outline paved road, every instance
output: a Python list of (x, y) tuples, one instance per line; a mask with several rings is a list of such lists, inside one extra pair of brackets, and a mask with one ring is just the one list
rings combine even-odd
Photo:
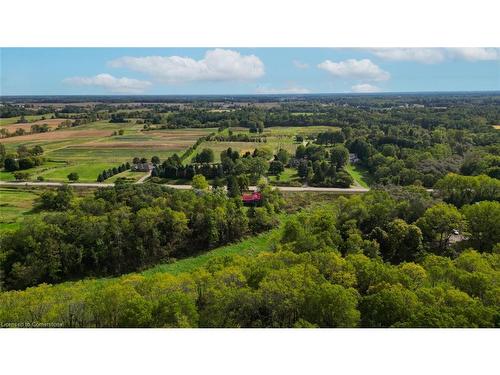
[[(300, 187), (282, 186), (277, 186), (276, 189), (286, 192), (328, 192), (340, 194), (358, 194), (367, 192), (371, 189), (361, 187), (341, 188), (317, 187), (312, 187), (304, 186)], [(44, 186), (55, 187), (65, 185), (65, 183), (57, 182), (12, 182), (0, 181), (0, 186), (24, 186), (29, 187)], [(114, 187), (115, 183), (99, 183), (69, 183), (70, 186), (85, 188)], [(188, 190), (192, 189), (192, 185), (173, 185), (165, 184), (164, 186), (181, 190)], [(144, 183), (145, 177), (135, 182), (138, 184)], [(249, 190), (256, 190), (256, 186), (250, 186)], [(425, 189), (430, 193), (434, 192), (434, 189)]]
[[(290, 192), (333, 192), (341, 194), (348, 194), (365, 193), (369, 191), (369, 189), (356, 187), (352, 188), (338, 188), (316, 187), (296, 187), (278, 186), (277, 189), (281, 191)], [(10, 182), (0, 181), (0, 186), (24, 186), (29, 187), (44, 186), (55, 187), (64, 185), (66, 183), (56, 182)], [(115, 183), (99, 183), (71, 183), (68, 185), (75, 187), (88, 188), (109, 187), (113, 187)], [(175, 189), (186, 190), (192, 189), (191, 185), (167, 185), (169, 184), (163, 185)], [(137, 182), (139, 184), (144, 182), (146, 176)], [(250, 190), (256, 190), (256, 186), (249, 186)]]

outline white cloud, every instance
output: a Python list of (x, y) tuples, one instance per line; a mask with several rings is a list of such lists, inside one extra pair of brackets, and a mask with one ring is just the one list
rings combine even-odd
[(496, 48), (377, 48), (369, 50), (378, 57), (385, 60), (402, 61), (412, 61), (429, 64), (439, 63), (449, 59), (457, 59), (469, 61), (475, 61), (496, 60), (500, 59), (500, 49)]
[(449, 55), (456, 58), (463, 59), (469, 61), (477, 61), (496, 60), (500, 60), (500, 49), (496, 48), (450, 48), (447, 50)]
[(276, 88), (260, 87), (256, 89), (256, 93), (259, 94), (266, 94), (270, 95), (275, 94), (306, 94), (311, 92), (309, 89), (293, 85), (285, 88)]
[(403, 61), (414, 61), (423, 63), (430, 64), (441, 62), (445, 60), (446, 56), (445, 51), (439, 48), (379, 48), (377, 49), (372, 49), (371, 52), (377, 56), (381, 58), (386, 60)]
[(381, 90), (376, 86), (370, 84), (365, 83), (361, 84), (354, 85), (351, 87), (351, 91), (355, 93), (369, 93), (380, 92)]
[(355, 59), (349, 59), (341, 62), (333, 62), (330, 60), (326, 60), (319, 64), (318, 68), (322, 69), (337, 77), (347, 78), (376, 81), (382, 81), (390, 79), (390, 74), (379, 67), (368, 59), (357, 60)]
[(150, 82), (124, 77), (118, 78), (105, 73), (90, 77), (73, 77), (64, 79), (64, 83), (81, 86), (92, 86), (101, 87), (112, 92), (119, 93), (140, 93), (147, 89), (151, 84)]
[(159, 81), (166, 83), (179, 83), (195, 81), (242, 81), (255, 79), (264, 75), (264, 64), (256, 55), (242, 55), (238, 52), (232, 50), (220, 49), (206, 51), (204, 58), (200, 60), (196, 60), (189, 57), (171, 56), (122, 57), (108, 62), (111, 67), (127, 68), (136, 71), (150, 75)]
[(306, 69), (310, 66), (306, 63), (304, 63), (298, 60), (293, 60), (293, 64), (296, 68), (301, 69)]

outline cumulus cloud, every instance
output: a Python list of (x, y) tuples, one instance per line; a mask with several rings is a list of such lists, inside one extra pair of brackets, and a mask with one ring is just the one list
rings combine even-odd
[(334, 76), (344, 78), (358, 79), (362, 80), (379, 81), (389, 80), (390, 74), (385, 71), (368, 59), (357, 60), (355, 59), (349, 59), (341, 62), (333, 62), (330, 60), (326, 60), (319, 64), (318, 68), (322, 69)]
[(304, 63), (298, 60), (293, 60), (293, 64), (296, 68), (301, 69), (306, 69), (310, 66), (306, 63)]
[(369, 93), (380, 92), (381, 90), (376, 86), (370, 84), (364, 83), (360, 84), (354, 85), (351, 87), (351, 91), (355, 93)]
[(457, 59), (469, 61), (477, 61), (496, 60), (500, 59), (500, 50), (497, 48), (378, 48), (369, 50), (378, 57), (386, 60), (401, 61), (412, 61), (429, 64), (439, 63), (449, 59)]
[(64, 83), (80, 86), (90, 86), (101, 87), (112, 92), (119, 93), (140, 93), (147, 89), (151, 84), (151, 82), (124, 77), (118, 78), (106, 73), (102, 73), (95, 76), (87, 77), (73, 77), (64, 79)]
[(496, 48), (449, 48), (448, 51), (449, 55), (456, 58), (463, 59), (469, 61), (479, 61), (496, 60), (500, 60), (500, 49)]
[(311, 92), (309, 89), (293, 85), (283, 88), (278, 88), (260, 87), (256, 89), (256, 93), (259, 94), (266, 94), (270, 95), (277, 94), (306, 94)]
[(243, 55), (236, 51), (224, 49), (214, 49), (206, 52), (204, 58), (199, 61), (189, 57), (171, 56), (122, 57), (109, 62), (110, 67), (126, 68), (149, 75), (161, 82), (168, 83), (179, 83), (197, 81), (243, 81), (255, 79), (264, 75), (264, 64), (256, 55)]
[(371, 50), (376, 56), (386, 60), (403, 61), (414, 61), (429, 64), (438, 63), (444, 61), (446, 57), (445, 50), (438, 48), (379, 48), (377, 49), (373, 49)]

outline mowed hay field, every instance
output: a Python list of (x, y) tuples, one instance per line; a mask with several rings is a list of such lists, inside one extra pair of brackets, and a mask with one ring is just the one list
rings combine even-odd
[[(142, 125), (137, 125), (133, 122), (120, 124), (109, 123), (108, 121), (100, 121), (76, 127), (43, 133), (12, 137), (0, 140), (5, 145), (7, 152), (14, 152), (18, 146), (23, 145), (30, 147), (40, 144), (45, 150), (43, 157), (47, 160), (42, 166), (27, 170), (33, 180), (40, 176), (46, 181), (67, 181), (67, 174), (74, 172), (78, 173), (80, 182), (95, 182), (98, 176), (103, 170), (116, 167), (123, 163), (130, 162), (135, 157), (144, 157), (149, 159), (153, 156), (158, 156), (162, 160), (174, 153), (180, 153), (195, 143), (199, 137), (203, 136), (215, 131), (217, 129), (172, 129), (149, 131), (142, 131)], [(0, 175), (0, 179), (5, 181), (14, 179), (13, 173), (2, 171)], [(124, 135), (113, 135), (122, 129)]]
[(106, 183), (113, 183), (120, 178), (124, 178), (130, 181), (137, 181), (143, 177), (147, 175), (147, 173), (145, 172), (140, 172), (132, 171), (128, 170), (121, 173), (119, 173), (106, 180)]

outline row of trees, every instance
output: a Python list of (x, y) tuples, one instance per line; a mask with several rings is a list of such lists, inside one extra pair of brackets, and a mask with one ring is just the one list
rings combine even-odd
[(211, 136), (206, 141), (227, 142), (245, 142), (266, 143), (268, 137), (259, 135), (252, 135), (241, 133), (234, 134), (230, 131), (229, 135), (223, 135), (219, 134)]
[(122, 163), (120, 166), (111, 168), (100, 173), (97, 178), (97, 182), (103, 182), (107, 179), (115, 175), (123, 172), (129, 170), (131, 166), (129, 162), (125, 163)]

